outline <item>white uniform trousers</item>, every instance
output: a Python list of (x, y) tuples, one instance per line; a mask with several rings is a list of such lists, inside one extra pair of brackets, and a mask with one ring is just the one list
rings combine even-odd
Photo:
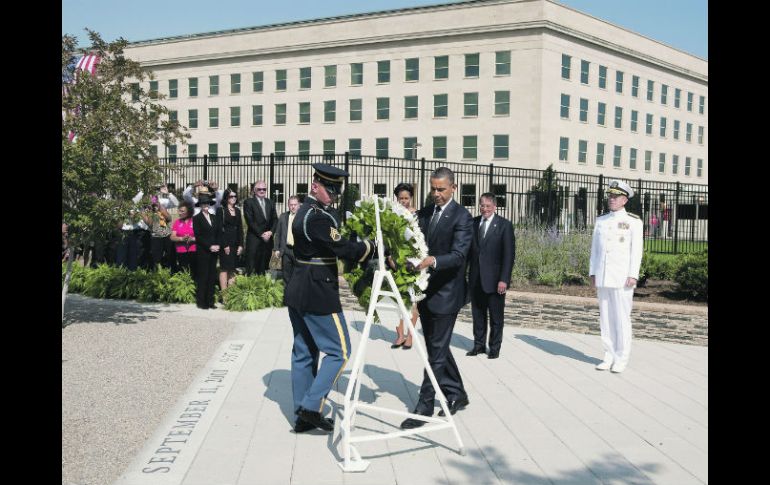
[(634, 287), (613, 288), (597, 287), (599, 304), (601, 340), (605, 351), (604, 361), (627, 364), (629, 358), (631, 346), (632, 329), (630, 315), (631, 317), (632, 302), (634, 291)]

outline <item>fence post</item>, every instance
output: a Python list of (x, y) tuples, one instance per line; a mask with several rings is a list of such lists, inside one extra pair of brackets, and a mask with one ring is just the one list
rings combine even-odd
[(494, 194), (493, 187), (493, 175), (494, 167), (493, 163), (489, 163), (489, 192)]
[[(274, 184), (274, 168), (275, 160), (274, 153), (270, 153), (269, 166), (269, 185), (271, 192)], [(273, 202), (277, 202), (274, 199)]]
[(675, 196), (674, 207), (671, 213), (674, 218), (674, 230), (673, 253), (678, 255), (678, 210), (680, 191), (681, 189), (679, 180), (676, 183), (676, 189)]
[(551, 218), (552, 214), (551, 208), (553, 201), (553, 188), (552, 184), (554, 171), (550, 170), (546, 172), (547, 174), (547, 193), (546, 216), (547, 226), (550, 227), (552, 222)]
[(207, 172), (208, 164), (208, 155), (204, 153), (203, 158), (203, 180), (208, 180)]
[[(349, 198), (349, 194), (347, 192), (349, 187), (348, 183), (349, 177), (345, 177), (343, 184), (343, 197), (341, 211), (341, 215), (343, 222), (346, 221), (346, 213), (348, 209), (347, 204)], [(347, 150), (344, 154), (344, 168), (345, 172), (349, 174), (349, 153)]]
[(424, 208), (425, 202), (427, 198), (425, 191), (425, 159), (426, 158), (422, 157), (420, 163), (421, 161), (421, 165), (420, 172), (421, 170), (420, 181), (420, 199), (421, 197), (420, 204), (420, 209)]
[(600, 216), (602, 213), (603, 189), (604, 185), (604, 179), (603, 174), (599, 174), (599, 178), (597, 191), (596, 216)]

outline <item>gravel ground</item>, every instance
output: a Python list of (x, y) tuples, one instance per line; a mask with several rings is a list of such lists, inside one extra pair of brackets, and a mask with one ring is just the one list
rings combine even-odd
[(62, 329), (62, 483), (68, 485), (109, 485), (117, 479), (159, 424), (165, 414), (208, 361), (220, 343), (226, 339), (243, 314), (221, 310), (201, 310), (192, 305), (140, 304), (130, 301), (100, 300), (69, 294), (65, 311), (66, 328)]

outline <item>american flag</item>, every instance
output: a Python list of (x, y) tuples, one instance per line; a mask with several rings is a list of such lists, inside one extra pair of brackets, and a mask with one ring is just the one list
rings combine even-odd
[[(75, 77), (77, 80), (80, 70), (91, 75), (95, 75), (97, 66), (101, 59), (98, 55), (93, 54), (89, 54), (81, 57), (75, 67)], [(68, 134), (68, 139), (70, 142), (74, 142), (78, 136), (71, 130)], [(69, 93), (69, 88), (65, 83), (62, 87), (62, 95), (66, 97)], [(79, 110), (75, 110), (75, 115), (77, 115)], [(63, 119), (65, 115), (63, 112)]]

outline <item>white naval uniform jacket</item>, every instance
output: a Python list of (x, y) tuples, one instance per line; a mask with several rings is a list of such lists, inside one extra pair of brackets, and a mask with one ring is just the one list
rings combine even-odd
[(597, 218), (593, 233), (590, 261), (589, 275), (595, 275), (596, 287), (623, 288), (628, 277), (638, 280), (643, 250), (643, 223), (639, 217), (627, 212), (624, 208), (617, 211), (612, 211)]

